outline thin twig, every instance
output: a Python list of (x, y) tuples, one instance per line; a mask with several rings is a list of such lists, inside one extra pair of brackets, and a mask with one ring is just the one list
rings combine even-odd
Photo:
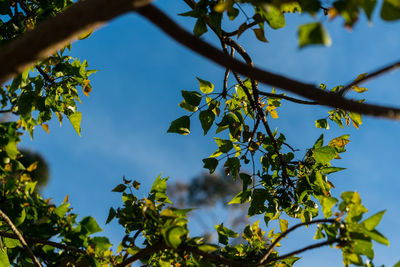
[[(24, 237), (24, 239), (30, 243), (38, 244), (42, 244), (51, 246), (56, 248), (65, 250), (73, 252), (82, 254), (86, 254), (86, 251), (84, 250), (73, 247), (55, 242), (47, 240), (31, 237)], [(19, 239), (17, 235), (15, 234), (8, 233), (3, 231), (0, 231), (0, 236), (1, 236), (14, 239)]]
[(0, 216), (4, 222), (8, 223), (7, 224), (18, 238), (18, 239), (22, 245), (28, 255), (32, 260), (35, 266), (40, 267), (41, 267), (41, 265), (35, 256), (32, 251), (27, 244), (25, 240), (13, 223), (7, 215), (1, 210), (0, 211)]
[(295, 98), (287, 96), (283, 94), (278, 94), (270, 93), (259, 91), (259, 94), (264, 96), (276, 98), (284, 99), (295, 103), (307, 105), (319, 105), (319, 103), (314, 101), (308, 101)]
[(285, 237), (290, 233), (298, 228), (303, 226), (307, 226), (312, 224), (327, 223), (334, 223), (338, 222), (334, 219), (318, 219), (320, 220), (316, 220), (308, 222), (302, 223), (295, 225), (284, 232), (277, 238), (275, 240), (267, 249), (263, 256), (259, 261), (259, 264), (263, 264), (266, 261), (276, 245)]
[(313, 249), (318, 248), (340, 242), (340, 240), (339, 238), (331, 240), (322, 242), (305, 247), (283, 255), (275, 258), (271, 258), (265, 261), (263, 264), (266, 264), (272, 262), (276, 262), (303, 252)]
[(396, 62), (391, 64), (384, 67), (380, 68), (373, 72), (360, 79), (354, 81), (350, 83), (343, 88), (338, 92), (339, 95), (344, 96), (352, 87), (371, 79), (376, 77), (389, 71), (394, 70), (400, 67), (400, 61), (398, 61)]

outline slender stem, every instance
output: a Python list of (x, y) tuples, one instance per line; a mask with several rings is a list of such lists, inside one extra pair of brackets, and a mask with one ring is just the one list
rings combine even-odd
[(7, 215), (1, 210), (0, 211), (0, 216), (4, 222), (6, 222), (17, 237), (20, 242), (28, 255), (32, 260), (35, 266), (40, 267), (41, 267), (41, 265), (35, 256), (32, 251), (27, 244), (25, 240), (18, 230)]
[(319, 105), (319, 103), (314, 101), (309, 101), (298, 99), (281, 94), (276, 94), (259, 91), (259, 94), (265, 96), (269, 97), (278, 98), (284, 99), (295, 103), (307, 105)]
[(339, 238), (331, 240), (322, 242), (305, 247), (283, 255), (275, 258), (271, 258), (265, 261), (263, 264), (266, 264), (272, 262), (276, 262), (303, 252), (313, 249), (318, 248), (340, 242), (340, 240)]
[(318, 219), (320, 220), (316, 220), (309, 222), (301, 223), (294, 226), (290, 228), (284, 232), (277, 238), (275, 240), (267, 249), (263, 256), (259, 261), (259, 263), (260, 265), (264, 263), (272, 252), (275, 246), (285, 237), (290, 233), (298, 228), (303, 226), (307, 226), (312, 224), (327, 223), (334, 223), (338, 222), (334, 219)]

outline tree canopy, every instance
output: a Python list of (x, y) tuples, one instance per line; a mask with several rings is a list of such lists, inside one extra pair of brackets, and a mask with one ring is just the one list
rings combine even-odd
[[(314, 22), (298, 26), (298, 47), (302, 49), (310, 46), (331, 44), (331, 38), (324, 26), (326, 18), (344, 21), (344, 29), (352, 29), (362, 15), (371, 20), (373, 11), (378, 9), (382, 21), (400, 20), (400, 2), (396, 0), (375, 1), (371, 0), (326, 1), (312, 0), (289, 1), (229, 0), (184, 0), (188, 11), (181, 14), (194, 24), (193, 32), (188, 32), (148, 0), (88, 0), (75, 2), (70, 0), (2, 0), (0, 4), (0, 49), (1, 113), (8, 114), (0, 123), (1, 183), (0, 216), (0, 266), (126, 266), (139, 261), (149, 266), (291, 266), (301, 259), (301, 253), (326, 246), (341, 250), (343, 265), (374, 266), (374, 243), (389, 245), (389, 241), (377, 228), (386, 210), (367, 215), (368, 210), (362, 203), (360, 193), (351, 191), (335, 193), (334, 174), (345, 169), (337, 164), (351, 137), (341, 131), (336, 138), (326, 140), (324, 133), (333, 123), (342, 128), (362, 126), (362, 115), (393, 119), (400, 119), (400, 108), (371, 104), (360, 95), (368, 90), (363, 83), (398, 67), (400, 63), (396, 62), (368, 73), (355, 73), (353, 81), (330, 88), (323, 83), (310, 84), (256, 67), (240, 38), (244, 32), (250, 32), (262, 43), (273, 42), (266, 33), (268, 29), (285, 28), (285, 17), (309, 14), (314, 18)], [(92, 236), (102, 230), (91, 215), (78, 220), (67, 197), (59, 207), (43, 198), (37, 189), (38, 182), (47, 180), (47, 173), (39, 174), (41, 159), (30, 161), (28, 155), (17, 147), (23, 134), (29, 133), (32, 139), (38, 126), (49, 132), (48, 122), (55, 116), (61, 124), (66, 118), (80, 136), (82, 115), (77, 105), (81, 97), (89, 96), (92, 90), (91, 77), (96, 71), (90, 69), (87, 61), (75, 58), (71, 50), (71, 41), (89, 38), (93, 31), (110, 20), (128, 12), (135, 12), (153, 24), (174, 40), (226, 69), (221, 88), (204, 77), (197, 77), (196, 91), (181, 90), (182, 115), (171, 122), (167, 132), (173, 134), (188, 135), (194, 123), (200, 124), (204, 135), (213, 137), (217, 149), (202, 161), (209, 174), (204, 180), (196, 179), (188, 186), (177, 190), (189, 200), (179, 204), (171, 201), (167, 187), (167, 177), (158, 175), (146, 197), (141, 198), (139, 181), (125, 178), (111, 190), (123, 198), (119, 207), (110, 207), (106, 223), (117, 221), (126, 231), (116, 250), (107, 237)], [(188, 225), (191, 209), (183, 205), (210, 205), (218, 197), (229, 198), (227, 205), (245, 207), (243, 216), (264, 218), (239, 229), (230, 229), (223, 223), (214, 226), (219, 241), (213, 244), (204, 236), (191, 236)], [(315, 122), (315, 127), (322, 129), (320, 137), (300, 152), (286, 140), (285, 133), (271, 128), (270, 121), (277, 119), (286, 102), (312, 106), (327, 106), (333, 109)], [(318, 241), (282, 255), (276, 250), (282, 240), (301, 227), (315, 232), (314, 238)], [(227, 176), (240, 184), (239, 188), (223, 180), (215, 180), (212, 175), (219, 167)], [(210, 33), (221, 43), (219, 48), (208, 43), (201, 37)], [(270, 224), (277, 221), (280, 229), (271, 229)], [(275, 88), (285, 91), (277, 94)], [(240, 13), (246, 17), (244, 22)]]

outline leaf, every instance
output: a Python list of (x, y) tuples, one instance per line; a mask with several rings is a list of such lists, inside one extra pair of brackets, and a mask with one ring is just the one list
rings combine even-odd
[(223, 153), (227, 153), (233, 148), (233, 144), (230, 140), (226, 140), (215, 137), (214, 136), (215, 141), (217, 144), (219, 148), (219, 151)]
[(264, 30), (262, 29), (253, 29), (253, 31), (257, 39), (263, 42), (268, 43), (268, 41), (265, 36)]
[(182, 96), (186, 102), (187, 103), (193, 106), (197, 106), (196, 107), (200, 104), (202, 96), (201, 95), (201, 94), (195, 91), (188, 91), (182, 90), (181, 92)]
[(235, 231), (229, 229), (222, 224), (218, 225), (215, 225), (215, 229), (217, 230), (218, 236), (218, 242), (222, 244), (227, 245), (228, 243), (228, 238), (230, 237), (235, 238), (239, 236)]
[[(4, 237), (6, 238), (3, 239), (5, 247), (10, 248), (14, 248), (18, 246), (22, 246), (19, 240), (18, 239), (8, 238)], [(0, 266), (4, 266), (2, 265), (0, 265)], [(1, 264), (1, 259), (0, 262)]]
[(96, 249), (104, 250), (108, 250), (112, 245), (109, 240), (108, 238), (104, 237), (93, 237), (91, 241), (91, 243), (95, 245)]
[(336, 167), (324, 167), (326, 168), (322, 168), (320, 171), (325, 174), (328, 174), (336, 172), (343, 170), (347, 169), (346, 168)]
[(87, 79), (83, 81), (83, 87), (82, 85), (83, 91), (83, 92), (88, 98), (89, 96), (89, 94), (92, 90), (92, 88), (90, 84), (90, 80), (87, 80)]
[(332, 208), (338, 201), (339, 200), (333, 197), (320, 197), (319, 200), (321, 204), (323, 213), (325, 218), (328, 218), (332, 216)]
[(280, 230), (282, 233), (287, 231), (288, 227), (288, 221), (284, 219), (279, 219), (279, 222)]
[(89, 236), (90, 235), (99, 232), (103, 231), (99, 226), (94, 218), (90, 216), (83, 218), (80, 223), (83, 228), (87, 230)]
[(9, 267), (11, 266), (9, 261), (7, 253), (7, 249), (5, 248), (0, 248), (0, 266)]
[(194, 35), (197, 37), (201, 36), (202, 35), (208, 31), (206, 23), (204, 19), (202, 18), (198, 18), (196, 22), (195, 26), (193, 30)]
[(353, 248), (354, 253), (358, 254), (365, 255), (370, 259), (373, 259), (374, 257), (374, 252), (372, 246), (372, 242), (367, 240), (355, 239)]
[(113, 190), (112, 188), (112, 192), (124, 192), (127, 187), (127, 186), (123, 184), (121, 184), (117, 185)]
[(390, 243), (389, 243), (388, 239), (381, 234), (381, 233), (374, 229), (375, 230), (369, 231), (364, 230), (363, 232), (368, 236), (375, 241), (384, 245), (389, 246)]
[(214, 85), (212, 83), (205, 80), (203, 80), (197, 77), (197, 79), (199, 82), (200, 91), (205, 94), (209, 94), (209, 93), (213, 92), (214, 88)]
[(155, 200), (166, 203), (172, 204), (172, 203), (169, 199), (166, 193), (167, 189), (167, 183), (166, 183), (169, 178), (170, 177), (162, 178), (161, 177), (161, 173), (156, 179), (154, 182), (150, 191), (151, 194), (154, 194)]
[(190, 132), (190, 117), (188, 116), (183, 116), (173, 121), (167, 131), (169, 133), (175, 133), (183, 135), (188, 135)]
[(17, 159), (15, 158), (19, 155), (19, 151), (18, 151), (16, 142), (10, 142), (5, 146), (5, 150), (8, 156), (12, 159)]
[(202, 128), (204, 132), (204, 134), (205, 136), (213, 124), (215, 120), (215, 114), (210, 110), (202, 110), (199, 115), (199, 119), (201, 123)]
[(183, 237), (187, 234), (187, 230), (184, 228), (180, 226), (172, 226), (166, 230), (165, 236), (165, 240), (168, 246), (177, 249), (183, 240)]
[(41, 124), (41, 126), (49, 135), (50, 131), (49, 133), (49, 128), (48, 124)]
[(218, 165), (219, 161), (217, 159), (213, 158), (206, 158), (202, 160), (204, 164), (203, 168), (205, 168), (209, 170), (210, 174), (214, 173), (214, 172)]
[(213, 252), (218, 250), (219, 248), (219, 246), (212, 244), (202, 244), (197, 247), (197, 248), (202, 251), (207, 252)]
[(110, 223), (115, 217), (117, 213), (116, 213), (115, 209), (111, 207), (109, 211), (108, 218), (107, 216), (106, 224)]
[(320, 23), (316, 22), (315, 23), (311, 23), (303, 25), (300, 26), (298, 30), (299, 46), (301, 48), (311, 45), (323, 45), (328, 46), (331, 44), (331, 40), (329, 35), (328, 34), (324, 29)]
[(354, 123), (358, 126), (362, 124), (362, 118), (361, 114), (352, 112), (349, 112), (349, 117), (352, 119), (353, 123)]
[(75, 112), (68, 117), (74, 129), (75, 129), (79, 136), (81, 136), (80, 131), (81, 133), (81, 127), (80, 127), (82, 116), (81, 112)]
[(329, 142), (329, 146), (334, 147), (342, 148), (346, 146), (346, 145), (351, 141), (347, 139), (342, 137), (338, 137), (333, 139)]
[(325, 146), (315, 149), (314, 148), (314, 152), (313, 156), (315, 160), (319, 163), (326, 164), (330, 163), (330, 161), (336, 157), (336, 152), (334, 148), (330, 146)]
[(398, 0), (384, 0), (381, 10), (381, 12), (380, 14), (382, 19), (387, 21), (391, 21), (400, 19), (400, 1)]
[(70, 203), (65, 203), (57, 207), (54, 211), (54, 212), (58, 217), (63, 218), (68, 210), (69, 210)]
[(251, 194), (252, 194), (251, 190), (244, 190), (246, 191), (242, 191), (235, 196), (228, 204), (228, 205), (235, 204), (241, 204), (249, 202), (251, 198)]
[(29, 166), (26, 170), (26, 171), (31, 172), (37, 169), (39, 161), (37, 161), (35, 162), (30, 165)]
[(262, 5), (263, 13), (263, 15), (265, 19), (268, 23), (271, 28), (274, 29), (278, 29), (282, 28), (286, 25), (285, 22), (285, 18), (282, 12), (276, 7), (272, 5), (267, 4), (263, 4), (265, 5)]
[(377, 213), (368, 218), (361, 222), (362, 225), (369, 231), (371, 231), (376, 228), (377, 224), (378, 225), (382, 218), (385, 212), (385, 210), (382, 211)]
[(329, 129), (329, 125), (326, 119), (320, 119), (315, 121), (315, 126), (318, 128), (327, 129), (327, 130)]

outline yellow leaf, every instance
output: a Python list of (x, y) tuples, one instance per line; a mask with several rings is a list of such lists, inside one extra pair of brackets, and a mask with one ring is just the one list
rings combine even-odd
[(268, 43), (268, 41), (265, 36), (264, 31), (265, 30), (259, 29), (253, 29), (254, 32), (258, 40), (262, 41), (263, 42)]
[(92, 88), (90, 84), (90, 80), (84, 80), (83, 83), (83, 92), (88, 98), (89, 96), (89, 94), (92, 90)]
[(364, 73), (359, 75), (358, 76), (355, 81), (358, 81), (364, 78), (368, 75), (368, 73)]
[(358, 93), (362, 93), (366, 91), (368, 91), (368, 89), (363, 87), (353, 86), (352, 89)]
[(62, 114), (60, 112), (56, 112), (57, 117), (60, 123), (60, 127), (61, 126), (63, 118)]
[(342, 147), (343, 147), (351, 141), (343, 138), (337, 137), (339, 138), (335, 138), (330, 141), (329, 146), (333, 146), (341, 148)]
[(279, 117), (276, 110), (274, 110), (270, 112), (272, 118), (276, 119), (279, 118)]
[(69, 194), (67, 194), (62, 203), (63, 204), (68, 202), (69, 200)]
[(41, 124), (41, 126), (49, 135), (49, 128), (48, 124)]
[(233, 4), (234, 4), (232, 0), (220, 0), (218, 4), (214, 7), (214, 11), (219, 12), (224, 12), (224, 11), (229, 9), (232, 8)]
[(357, 129), (359, 129), (359, 125), (353, 121), (352, 120), (353, 126)]
[(39, 162), (37, 161), (33, 163), (26, 169), (28, 172), (31, 172), (37, 169), (38, 165)]

